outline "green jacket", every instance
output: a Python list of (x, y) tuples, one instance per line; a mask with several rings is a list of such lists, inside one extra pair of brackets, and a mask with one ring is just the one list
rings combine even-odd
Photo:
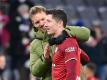
[[(31, 42), (30, 47), (30, 70), (33, 75), (38, 77), (42, 77), (43, 80), (51, 80), (51, 60), (47, 62), (44, 58), (43, 55), (43, 48), (46, 44), (47, 42), (48, 44), (47, 39), (47, 35), (44, 33), (38, 30), (37, 31), (33, 31), (34, 35), (35, 35), (35, 39)], [(65, 30), (71, 35), (71, 36), (76, 37), (76, 38), (79, 43), (87, 41), (90, 35), (90, 31), (89, 29), (84, 27), (82, 28), (83, 27), (69, 26), (71, 27), (67, 26)], [(54, 46), (52, 46), (50, 50), (51, 56), (52, 58), (52, 53), (54, 49)]]

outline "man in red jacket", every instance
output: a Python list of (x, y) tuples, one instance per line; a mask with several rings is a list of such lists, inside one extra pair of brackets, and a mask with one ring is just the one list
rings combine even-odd
[(52, 64), (52, 80), (80, 80), (80, 55), (81, 51), (75, 38), (69, 36), (65, 30), (64, 32), (64, 28), (66, 25), (67, 21), (67, 17), (65, 13), (61, 10), (52, 10), (46, 13), (48, 14), (48, 15), (45, 22), (45, 26), (44, 26), (47, 30), (48, 35), (50, 36), (49, 43), (51, 45), (56, 45), (56, 47), (53, 55)]

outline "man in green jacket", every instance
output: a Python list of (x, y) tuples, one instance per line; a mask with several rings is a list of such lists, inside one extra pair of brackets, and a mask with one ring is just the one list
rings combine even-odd
[[(44, 51), (44, 49), (45, 45), (49, 42), (47, 42), (47, 37), (48, 39), (44, 26), (43, 27), (44, 23), (44, 22), (46, 15), (46, 9), (44, 7), (40, 6), (35, 6), (30, 9), (30, 14), (29, 12), (31, 20), (34, 27), (33, 32), (35, 36), (35, 39), (31, 42), (30, 49), (30, 69), (32, 74), (38, 77), (42, 77), (43, 80), (51, 80), (51, 60), (52, 54), (51, 55), (51, 57), (49, 59), (43, 55)], [(74, 37), (76, 37), (77, 41), (80, 43), (88, 40), (90, 33), (89, 29), (88, 29), (84, 27), (80, 28), (81, 27), (71, 26), (67, 26), (65, 29), (68, 33), (69, 34)], [(50, 49), (50, 53), (52, 53), (52, 51), (53, 53), (54, 47), (53, 45)]]

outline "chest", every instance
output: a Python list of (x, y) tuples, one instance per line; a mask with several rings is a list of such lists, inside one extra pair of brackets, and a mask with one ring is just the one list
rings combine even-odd
[(65, 56), (63, 52), (61, 51), (59, 47), (56, 47), (53, 54), (53, 63), (57, 64), (62, 63), (64, 63), (64, 57), (65, 59), (64, 55)]

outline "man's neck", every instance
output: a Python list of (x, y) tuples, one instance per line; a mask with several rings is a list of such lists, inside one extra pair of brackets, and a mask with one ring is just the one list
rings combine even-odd
[(62, 29), (58, 29), (56, 32), (53, 36), (53, 38), (56, 38), (61, 35), (64, 29), (63, 27)]

